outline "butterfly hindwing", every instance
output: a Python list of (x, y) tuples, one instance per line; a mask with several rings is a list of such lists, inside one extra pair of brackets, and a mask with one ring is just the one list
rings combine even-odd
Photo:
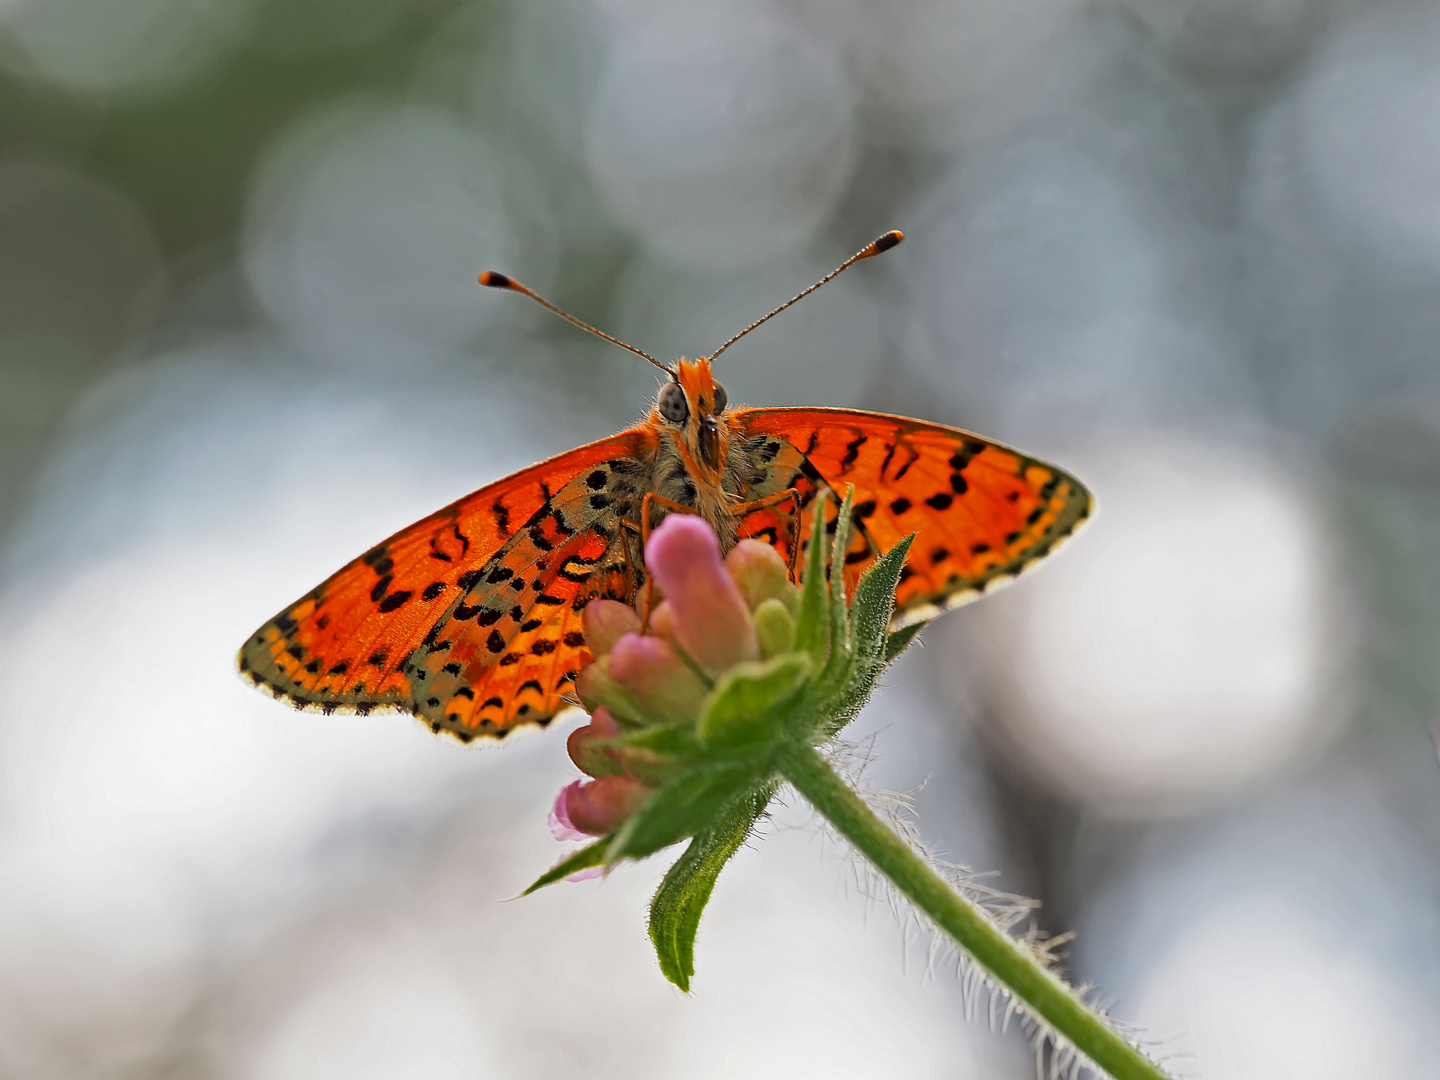
[(581, 618), (584, 605), (598, 596), (630, 603), (644, 579), (638, 535), (623, 526), (610, 503), (598, 507), (596, 487), (582, 475), (558, 490), (544, 510), (476, 575), (457, 602), (427, 633), (411, 660), (412, 710), (434, 726), (466, 738), (478, 735), (501, 736), (520, 723), (545, 724), (560, 708), (576, 671), (591, 658), (585, 647)]
[[(842, 409), (741, 409), (735, 416), (745, 444), (755, 455), (756, 480), (746, 498), (762, 487), (783, 489), (798, 476), (802, 502), (808, 502), (818, 482), (841, 494), (854, 484), (853, 519), (856, 527), (846, 558), (846, 577), (851, 586), (881, 552), (913, 532), (917, 535), (898, 587), (893, 629), (925, 620), (982, 595), (986, 589), (1012, 578), (1052, 551), (1089, 517), (1093, 504), (1089, 492), (1074, 477), (1060, 469), (968, 432), (917, 420)], [(763, 511), (741, 523), (741, 536), (778, 527), (775, 512)], [(800, 514), (801, 541), (808, 539), (809, 515)], [(767, 454), (773, 463), (764, 476), (758, 475)]]
[[(467, 738), (482, 732), (501, 736), (517, 724), (546, 721), (559, 708), (565, 675), (580, 666), (577, 600), (634, 587), (616, 577), (608, 554), (625, 542), (614, 522), (640, 497), (641, 462), (653, 449), (650, 432), (634, 429), (548, 460), (473, 493), (389, 538), (346, 566), (250, 636), (238, 655), (241, 671), (257, 686), (302, 708), (335, 711), (407, 710)], [(484, 704), (500, 695), (504, 708)], [(525, 659), (502, 662), (522, 649)]]

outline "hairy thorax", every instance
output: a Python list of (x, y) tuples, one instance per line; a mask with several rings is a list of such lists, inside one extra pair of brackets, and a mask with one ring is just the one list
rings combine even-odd
[[(709, 469), (699, 460), (695, 449), (687, 445), (684, 434), (678, 431), (661, 431), (652, 465), (650, 490), (660, 497), (685, 507), (691, 507), (715, 529), (723, 550), (728, 552), (736, 541), (737, 521), (730, 511), (731, 506), (744, 500), (752, 479), (752, 469), (747, 452), (729, 417), (720, 417), (721, 435), (721, 452), (716, 470)], [(670, 511), (659, 505), (652, 507), (652, 528)]]

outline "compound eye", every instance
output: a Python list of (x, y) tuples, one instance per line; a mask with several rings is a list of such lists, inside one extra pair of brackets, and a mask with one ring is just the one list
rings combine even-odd
[(689, 409), (685, 394), (681, 386), (676, 382), (671, 381), (664, 386), (659, 393), (658, 404), (659, 411), (664, 418), (674, 424), (683, 424), (689, 416)]
[(713, 413), (718, 414), (725, 410), (728, 400), (727, 394), (725, 388), (720, 383), (716, 382), (713, 384), (714, 392), (714, 396)]

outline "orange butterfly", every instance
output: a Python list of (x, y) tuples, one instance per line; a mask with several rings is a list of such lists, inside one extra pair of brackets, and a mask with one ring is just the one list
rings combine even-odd
[(1048, 555), (1089, 516), (1093, 499), (1067, 472), (970, 433), (917, 420), (841, 408), (728, 408), (725, 389), (712, 377), (712, 362), (731, 343), (858, 261), (888, 250), (904, 239), (897, 230), (879, 238), (814, 285), (730, 339), (711, 355), (667, 366), (574, 318), (502, 274), (483, 273), (481, 284), (522, 292), (573, 323), (645, 357), (669, 375), (647, 417), (629, 430), (549, 459), (474, 492), (373, 547), (257, 630), (239, 651), (239, 669), (256, 686), (303, 709), (326, 712), (402, 709), (464, 740), (502, 737), (521, 724), (546, 725), (563, 706), (576, 672), (589, 661), (581, 626), (581, 609), (597, 596), (633, 603), (646, 583), (642, 541), (667, 512), (697, 512), (715, 528), (726, 551), (741, 537), (763, 538), (794, 563), (812, 525), (806, 509), (821, 488), (837, 494), (854, 485), (852, 539), (843, 568), (850, 587), (882, 551), (910, 533), (918, 534), (899, 582), (892, 630), (921, 621), (980, 596)]

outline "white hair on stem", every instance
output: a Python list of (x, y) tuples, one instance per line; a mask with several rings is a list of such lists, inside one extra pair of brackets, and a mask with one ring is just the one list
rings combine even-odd
[[(1157, 1041), (1109, 1015), (1110, 1001), (1098, 999), (1092, 985), (1071, 986), (1063, 973), (1061, 949), (1075, 937), (1070, 933), (1050, 936), (1032, 921), (1039, 902), (993, 888), (981, 880), (993, 873), (978, 874), (965, 866), (941, 860), (920, 841), (915, 821), (914, 794), (868, 789), (860, 781), (875, 752), (874, 735), (858, 743), (836, 739), (823, 749), (831, 766), (911, 848), (988, 921), (1018, 943), (1041, 968), (1057, 979), (1106, 1020), (1116, 1033), (1158, 1063), (1156, 1053), (1167, 1040)], [(973, 1021), (983, 998), (990, 1030), (1004, 1034), (1017, 1016), (1035, 1054), (1036, 1076), (1052, 1080), (1077, 1080), (1084, 1075), (1109, 1076), (984, 970), (946, 936), (935, 931), (894, 886), (858, 854), (823, 817), (821, 838), (839, 843), (847, 858), (846, 892), (853, 886), (866, 899), (885, 902), (902, 927), (902, 949), (907, 964), (910, 944), (924, 933), (930, 935), (924, 977), (931, 977), (941, 962), (953, 957), (967, 1021)]]

